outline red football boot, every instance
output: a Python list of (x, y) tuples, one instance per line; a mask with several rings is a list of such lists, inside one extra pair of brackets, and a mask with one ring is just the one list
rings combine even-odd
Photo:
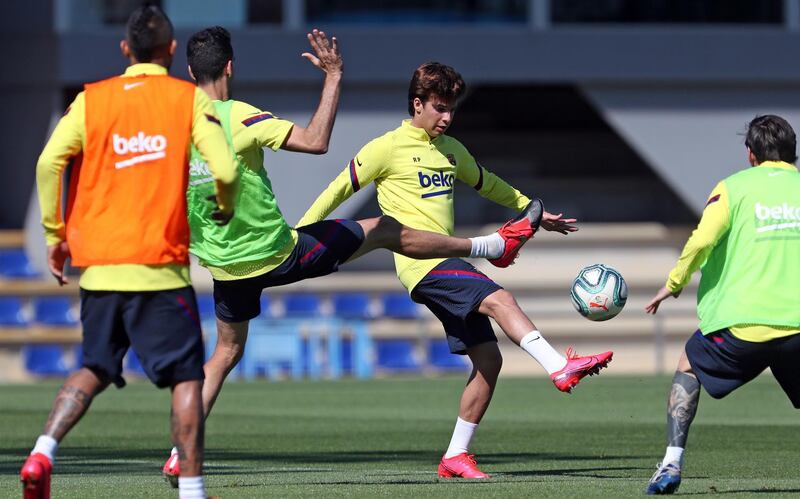
[(180, 465), (179, 456), (177, 452), (171, 454), (169, 459), (167, 460), (162, 469), (162, 472), (165, 479), (173, 488), (179, 488), (178, 479), (180, 475)]
[(438, 467), (438, 476), (444, 478), (458, 477), (472, 479), (485, 479), (491, 477), (479, 470), (473, 454), (462, 453), (450, 458), (442, 457)]
[(23, 487), (23, 499), (50, 499), (52, 464), (48, 458), (43, 454), (39, 453), (34, 453), (28, 457), (20, 471), (20, 477)]
[(543, 204), (541, 200), (537, 198), (532, 200), (518, 216), (507, 222), (497, 231), (505, 242), (505, 249), (503, 255), (496, 259), (490, 259), (489, 262), (498, 267), (503, 268), (507, 267), (513, 263), (518, 253), (522, 247), (533, 235), (538, 230), (544, 211)]
[(578, 356), (570, 346), (566, 351), (567, 361), (566, 366), (560, 370), (550, 375), (553, 382), (560, 391), (569, 393), (585, 376), (598, 374), (601, 369), (606, 367), (612, 359), (613, 352), (609, 351), (594, 355), (588, 356)]

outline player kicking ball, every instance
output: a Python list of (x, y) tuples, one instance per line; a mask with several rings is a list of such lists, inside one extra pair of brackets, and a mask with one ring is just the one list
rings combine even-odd
[[(566, 234), (575, 231), (574, 220), (545, 212), (539, 199), (531, 200), (492, 173), (480, 166), (462, 144), (445, 134), (452, 121), (455, 109), (465, 89), (464, 81), (453, 68), (437, 63), (426, 63), (415, 70), (408, 92), (408, 112), (412, 116), (398, 127), (364, 146), (346, 168), (317, 199), (298, 225), (318, 223), (363, 186), (375, 181), (378, 201), (383, 213), (404, 224), (444, 234), (453, 234), (453, 181), (460, 180), (475, 188), (481, 196), (511, 209), (535, 211), (534, 226)], [(469, 452), (470, 442), (490, 402), (503, 360), (489, 318), (493, 318), (511, 340), (525, 350), (543, 366), (559, 390), (569, 392), (587, 375), (595, 374), (611, 360), (612, 352), (582, 357), (568, 349), (566, 357), (554, 350), (519, 307), (512, 295), (468, 263), (458, 258), (423, 259), (395, 252), (395, 260), (398, 277), (416, 302), (426, 305), (443, 324), (451, 352), (469, 355), (473, 368), (461, 398), (459, 414), (450, 444), (440, 462), (438, 470), (439, 477), (487, 478)], [(506, 227), (506, 235), (513, 234), (514, 224)], [(509, 254), (501, 263), (508, 264), (514, 256)]]
[[(286, 223), (279, 209), (264, 167), (263, 147), (311, 153), (324, 153), (327, 149), (338, 100), (342, 63), (335, 37), (330, 42), (323, 32), (315, 30), (307, 36), (316, 55), (302, 54), (326, 74), (319, 106), (307, 128), (303, 129), (247, 104), (230, 98), (230, 80), (233, 75), (233, 52), (229, 33), (221, 27), (213, 27), (194, 34), (186, 45), (190, 74), (212, 99), (227, 138), (235, 152), (241, 187), (232, 218), (224, 217), (208, 198), (213, 198), (212, 177), (202, 156), (193, 149), (190, 167), (188, 209), (191, 237), (190, 249), (210, 271), (214, 279), (214, 295), (218, 337), (214, 353), (204, 366), (205, 378), (202, 392), (204, 415), (208, 417), (226, 377), (241, 359), (247, 338), (249, 321), (259, 315), (261, 290), (333, 273), (342, 264), (377, 248), (385, 248), (412, 258), (459, 257), (487, 258), (500, 268), (511, 264), (523, 244), (532, 237), (542, 216), (541, 202), (534, 201), (520, 206), (520, 215), (493, 234), (469, 239), (451, 237), (446, 233), (414, 230), (387, 216), (363, 220), (323, 220), (295, 230)], [(180, 461), (175, 450), (162, 468), (163, 473), (174, 486), (180, 473)], [(214, 220), (229, 222), (222, 227)]]

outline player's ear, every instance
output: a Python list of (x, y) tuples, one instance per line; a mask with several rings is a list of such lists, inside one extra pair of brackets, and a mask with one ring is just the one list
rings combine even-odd
[(424, 106), (424, 104), (419, 97), (415, 97), (413, 101), (413, 105), (415, 112), (415, 114), (421, 114)]
[(224, 73), (228, 78), (232, 78), (233, 74), (233, 61), (229, 60), (226, 64), (225, 68)]
[(174, 38), (171, 42), (169, 49), (169, 53), (170, 57), (174, 56), (177, 46), (177, 42)]
[(126, 40), (121, 40), (120, 43), (120, 49), (122, 54), (125, 58), (129, 58), (130, 56), (130, 49), (128, 44)]
[(759, 163), (757, 159), (749, 147), (747, 147), (748, 159), (748, 161), (751, 166), (755, 166)]
[(187, 69), (189, 74), (193, 81), (197, 82), (197, 79), (193, 73), (190, 65), (187, 65)]

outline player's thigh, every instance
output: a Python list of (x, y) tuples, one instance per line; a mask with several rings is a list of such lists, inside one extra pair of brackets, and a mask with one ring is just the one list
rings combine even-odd
[(458, 259), (449, 259), (442, 262), (425, 276), (415, 287), (411, 295), (413, 300), (426, 306), (441, 322), (445, 331), (450, 351), (456, 354), (466, 354), (469, 349), (484, 343), (496, 343), (497, 340), (488, 317), (477, 310), (481, 302), (490, 294), (501, 288), (487, 277), (480, 273), (468, 263)]
[(124, 386), (125, 382), (122, 376), (122, 367), (123, 359), (130, 345), (122, 318), (124, 299), (121, 293), (105, 291), (91, 291), (80, 289), (81, 304), (82, 344), (81, 365), (91, 370), (100, 377), (111, 381), (118, 387)]
[[(239, 323), (248, 321), (260, 315), (261, 311), (261, 304), (260, 300), (263, 288), (267, 286), (264, 275), (251, 278), (225, 281), (213, 280), (213, 293), (215, 305), (215, 314), (217, 321), (229, 324)], [(221, 329), (218, 324), (218, 332)]]
[(203, 379), (204, 350), (197, 306), (194, 290), (190, 287), (171, 290), (135, 293), (130, 293), (123, 315), (123, 319), (130, 338), (132, 347), (140, 359), (143, 368), (149, 379), (158, 387), (168, 387), (184, 381), (194, 381)]
[(298, 237), (297, 244), (287, 260), (264, 276), (265, 287), (278, 286), (284, 285), (310, 278), (323, 276), (338, 271), (338, 267), (352, 257), (364, 242), (364, 232), (360, 224), (351, 220), (336, 219), (338, 220), (326, 220), (302, 227), (297, 229)]
[(768, 366), (768, 359), (766, 346), (760, 343), (746, 342), (735, 337), (726, 329), (705, 335), (698, 331), (688, 340), (685, 346), (685, 353), (693, 371), (704, 388), (713, 398), (722, 398), (741, 386), (752, 380)]
[(361, 227), (364, 235), (362, 244), (353, 253), (346, 261), (351, 261), (371, 251), (391, 245), (392, 237), (399, 243), (401, 225), (394, 220), (388, 217), (376, 217), (354, 221)]
[(800, 409), (800, 360), (800, 334), (796, 334), (792, 336), (772, 341), (775, 345), (775, 358), (770, 366), (774, 376), (792, 403), (794, 407)]

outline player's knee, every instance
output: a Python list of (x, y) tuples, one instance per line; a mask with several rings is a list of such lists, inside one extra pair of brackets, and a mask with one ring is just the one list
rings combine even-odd
[(383, 215), (374, 219), (366, 220), (370, 222), (374, 220), (374, 225), (370, 232), (369, 237), (374, 247), (385, 248), (394, 251), (399, 248), (403, 231), (405, 227), (392, 217)]
[(503, 362), (502, 356), (496, 344), (492, 342), (491, 346), (485, 344), (470, 352), (470, 358), (476, 370), (482, 374), (484, 378), (496, 378), (499, 374), (502, 368)]
[(519, 308), (515, 299), (510, 292), (501, 289), (493, 293), (485, 299), (483, 303), (492, 317), (496, 317), (504, 314), (505, 312)]

